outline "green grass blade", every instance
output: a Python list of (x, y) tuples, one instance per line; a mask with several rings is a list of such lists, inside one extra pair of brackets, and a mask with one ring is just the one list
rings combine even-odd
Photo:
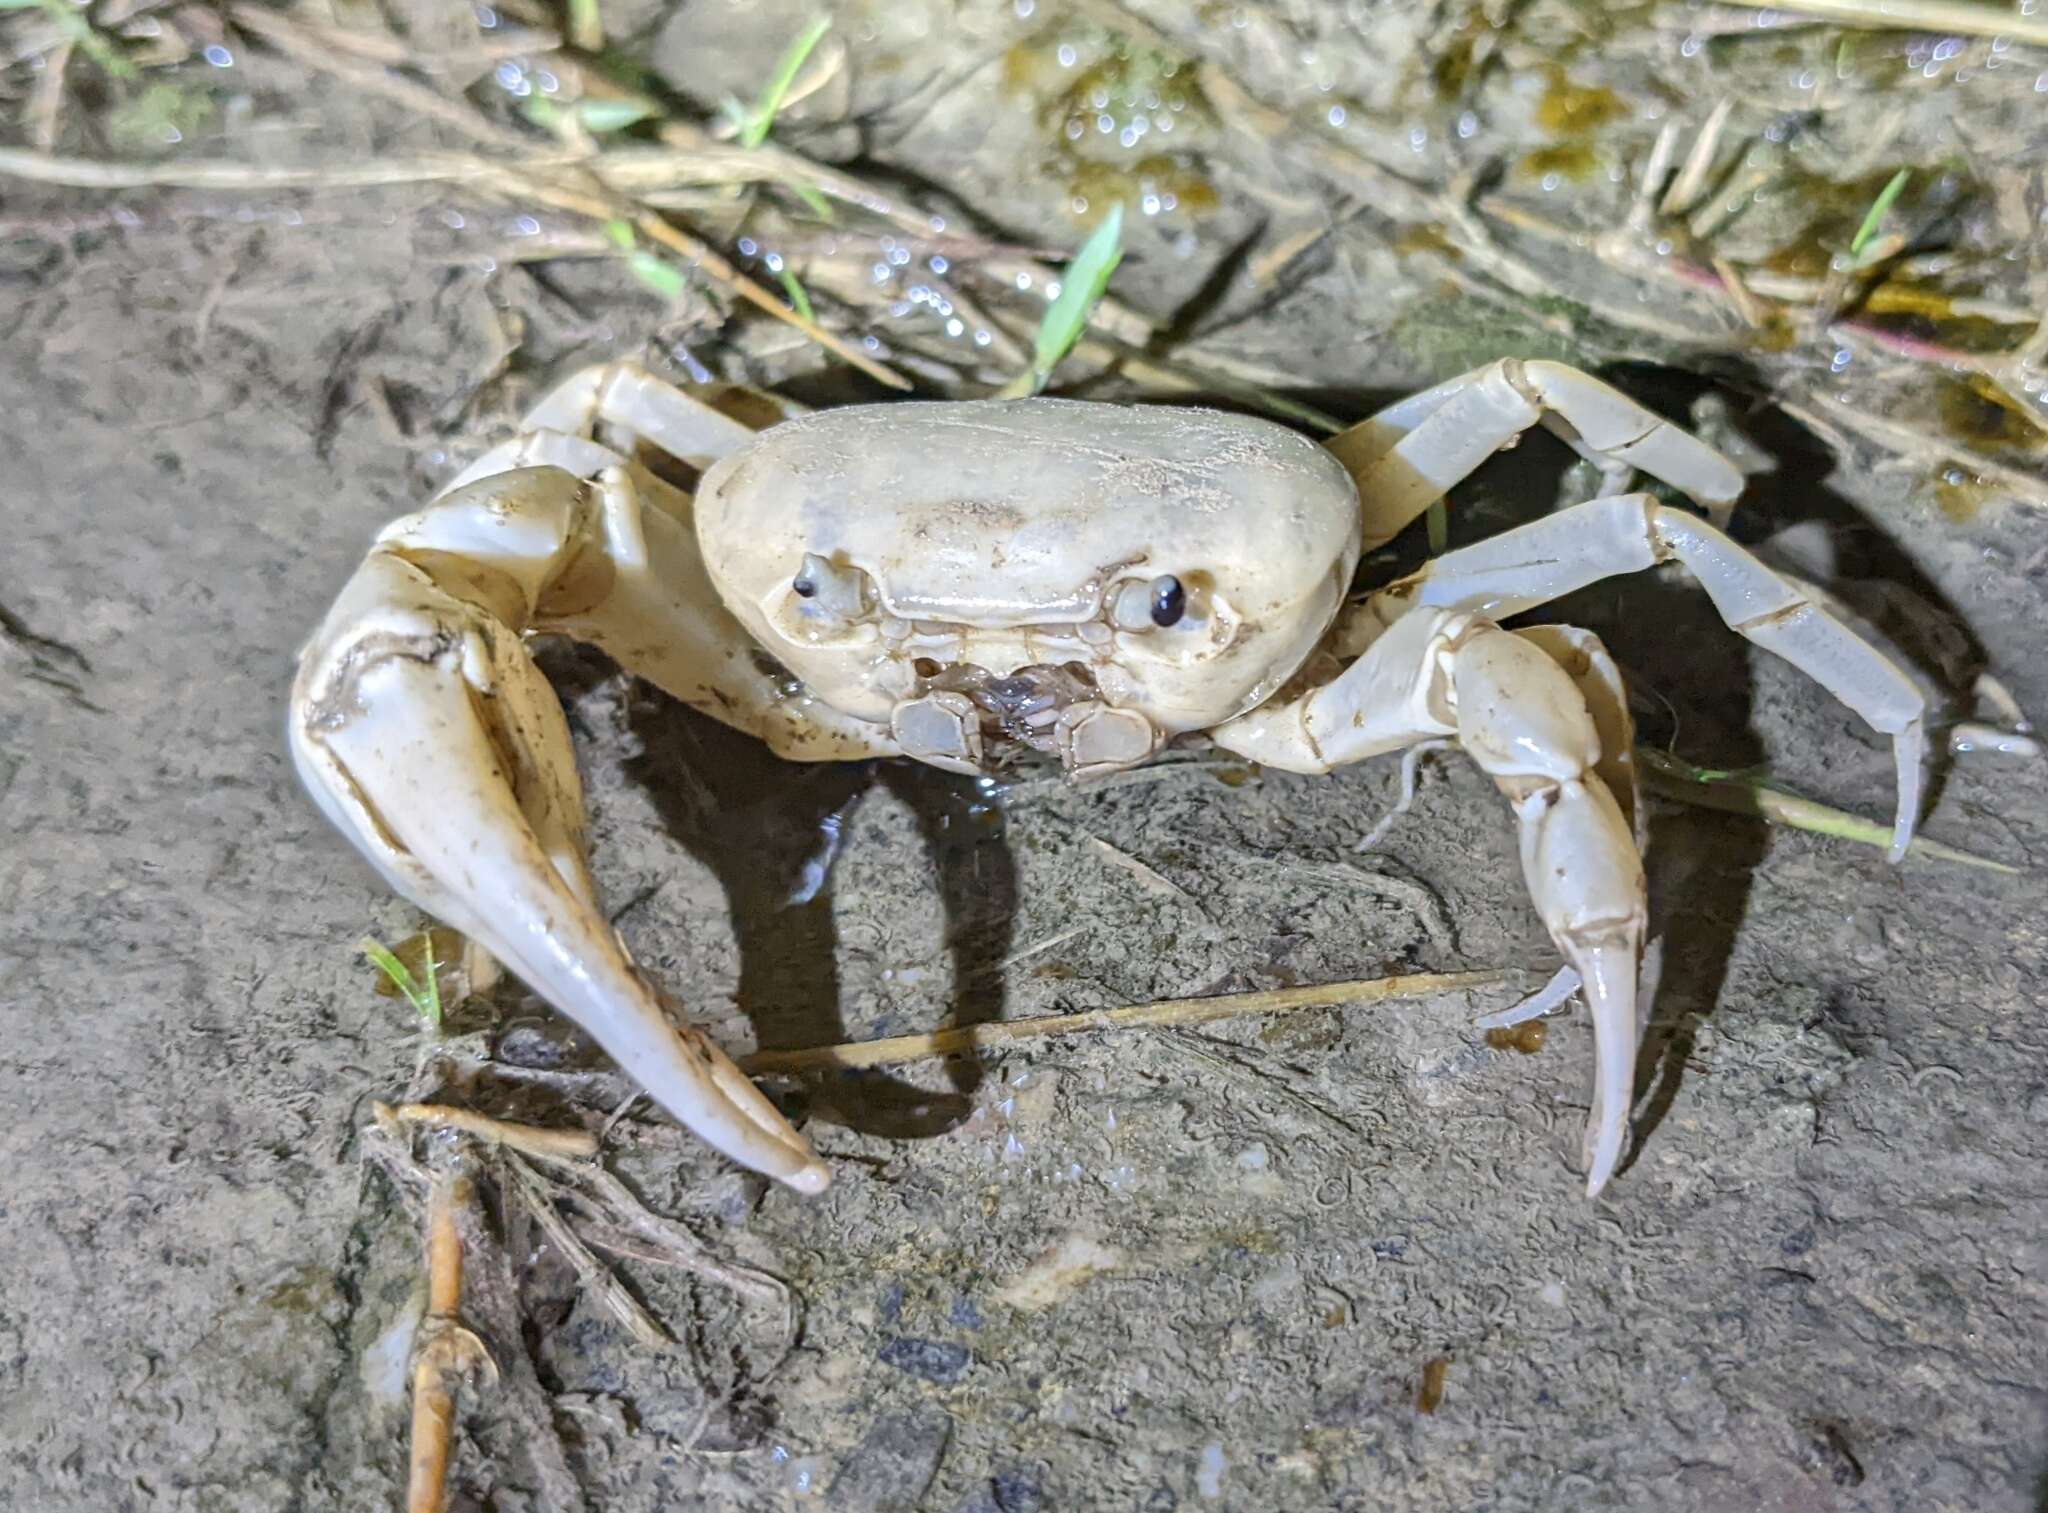
[(1849, 252), (1852, 258), (1858, 257), (1876, 233), (1885, 215), (1900, 196), (1910, 177), (1910, 170), (1901, 167), (1879, 192), (1871, 204), (1851, 242)]
[(607, 98), (580, 100), (574, 108), (578, 119), (585, 129), (596, 136), (626, 129), (659, 113), (657, 107), (648, 100), (636, 98)]
[(379, 969), (429, 1026), (439, 1030), (442, 1020), (437, 967), (433, 953), (431, 932), (427, 932), (423, 969), (427, 980), (423, 987), (400, 959), (389, 949), (371, 937), (364, 937), (359, 943), (359, 949)]
[[(1650, 747), (1636, 747), (1646, 790), (1677, 802), (1750, 817), (1888, 851), (1892, 840), (1890, 827), (1764, 783), (1749, 775), (1724, 775), (1691, 766), (1673, 755)], [(1917, 836), (1909, 843), (1908, 854), (1924, 859), (1941, 860), (2017, 876), (2023, 869)]]
[(815, 314), (806, 292), (790, 270), (784, 268), (778, 272), (779, 279), (796, 313), (808, 322), (815, 323)]
[(1048, 306), (1040, 322), (1032, 369), (1004, 388), (1000, 397), (1015, 397), (1042, 392), (1060, 362), (1064, 360), (1085, 331), (1089, 314), (1106, 290), (1111, 277), (1122, 258), (1121, 235), (1124, 207), (1120, 201), (1112, 208), (1064, 270), (1058, 294)]
[(742, 146), (755, 147), (765, 140), (788, 92), (807, 59), (832, 25), (830, 17), (819, 17), (786, 50), (773, 74), (752, 109), (743, 113), (738, 138)]
[(813, 186), (802, 184), (795, 184), (790, 186), (792, 190), (817, 218), (829, 224), (835, 223), (836, 217), (830, 204), (819, 190)]
[(653, 253), (645, 250), (634, 250), (627, 255), (627, 262), (630, 270), (646, 287), (672, 303), (680, 300), (686, 287), (686, 276), (682, 270)]

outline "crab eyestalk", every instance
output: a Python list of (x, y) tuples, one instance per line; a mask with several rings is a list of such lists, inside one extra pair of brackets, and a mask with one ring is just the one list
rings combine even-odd
[(1126, 631), (1140, 631), (1155, 628), (1168, 628), (1178, 623), (1189, 610), (1188, 593), (1179, 579), (1171, 575), (1163, 575), (1147, 581), (1132, 580), (1119, 589), (1112, 602), (1110, 618), (1117, 627)]
[(839, 565), (815, 554), (806, 554), (791, 587), (795, 594), (832, 617), (849, 621), (860, 618), (870, 610), (875, 600), (866, 573), (857, 568)]

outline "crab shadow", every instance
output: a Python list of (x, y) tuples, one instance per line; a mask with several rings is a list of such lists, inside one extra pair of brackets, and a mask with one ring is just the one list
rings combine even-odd
[[(960, 1026), (1002, 1017), (1001, 961), (1009, 950), (1016, 905), (1016, 870), (996, 813), (972, 780), (905, 762), (797, 764), (780, 760), (755, 741), (641, 683), (626, 695), (627, 719), (640, 752), (625, 762), (628, 777), (644, 789), (671, 837), (716, 875), (725, 893), (739, 956), (738, 1007), (751, 1021), (761, 1050), (799, 1049), (848, 1041), (834, 900), (835, 866), (856, 808), (879, 785), (913, 813), (940, 885), (951, 979), (947, 1023)], [(787, 1114), (814, 1117), (887, 1139), (929, 1138), (949, 1131), (967, 1118), (983, 1073), (979, 1059), (959, 1056), (943, 1062), (944, 1089), (922, 1087), (880, 1071), (831, 1071), (782, 1080), (772, 1089)], [(576, 691), (617, 673), (599, 653), (562, 647), (548, 658), (548, 673), (573, 710)], [(935, 1024), (884, 1024), (883, 1033), (933, 1029)]]

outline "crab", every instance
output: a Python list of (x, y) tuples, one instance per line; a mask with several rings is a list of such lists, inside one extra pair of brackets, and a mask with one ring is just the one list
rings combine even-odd
[[(1503, 359), (1412, 396), (1321, 444), (1271, 422), (1203, 410), (1034, 399), (895, 403), (816, 411), (668, 385), (632, 361), (583, 370), (538, 402), (516, 439), (481, 456), (424, 507), (384, 529), (301, 654), (290, 700), (289, 747), (318, 805), (401, 895), (469, 938), (582, 1028), (670, 1114), (728, 1157), (807, 1194), (830, 1180), (815, 1150), (715, 1044), (678, 1017), (602, 914), (586, 855), (584, 807), (565, 713), (526, 647), (535, 634), (565, 634), (793, 762), (906, 757), (958, 772), (987, 772), (1034, 752), (1085, 782), (1200, 737), (1264, 767), (1314, 775), (1427, 742), (1453, 740), (1495, 782), (1513, 809), (1527, 890), (1567, 965), (1523, 1015), (1582, 991), (1592, 1017), (1596, 1067), (1582, 1155), (1589, 1197), (1613, 1175), (1628, 1133), (1646, 909), (1630, 716), (1616, 664), (1591, 632), (1553, 624), (1508, 630), (1500, 622), (1601, 579), (1675, 561), (1702, 585), (1730, 629), (1804, 671), (1893, 743), (1898, 781), (1891, 859), (1903, 857), (1920, 806), (1924, 699), (1901, 669), (1722, 532), (1743, 478), (1710, 447), (1597, 379), (1557, 363)], [(1429, 561), (1422, 570), (1354, 597), (1360, 555), (1390, 540), (1489, 456), (1541, 424), (1598, 466), (1600, 496)], [(1702, 514), (1629, 489), (1639, 468), (1700, 505)]]

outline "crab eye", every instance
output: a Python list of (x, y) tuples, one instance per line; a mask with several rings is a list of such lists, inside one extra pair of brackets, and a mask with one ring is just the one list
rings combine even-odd
[(1162, 628), (1172, 627), (1182, 619), (1186, 610), (1186, 593), (1178, 578), (1168, 575), (1154, 579), (1149, 586), (1149, 615), (1153, 624)]
[(865, 574), (858, 568), (837, 564), (816, 554), (806, 554), (790, 585), (792, 593), (815, 606), (815, 612), (846, 621), (856, 620), (867, 613), (873, 601), (873, 593)]

